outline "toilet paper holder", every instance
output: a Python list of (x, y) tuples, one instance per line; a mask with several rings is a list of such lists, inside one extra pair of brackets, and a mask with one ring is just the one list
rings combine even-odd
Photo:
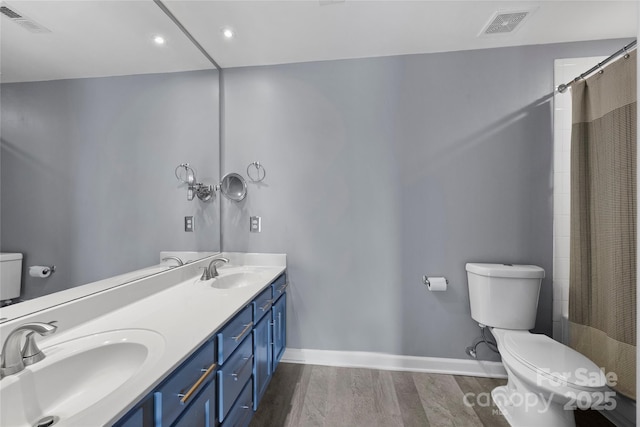
[(54, 265), (50, 265), (52, 266), (30, 266), (28, 270), (29, 270), (29, 275), (33, 277), (48, 277), (56, 271), (56, 266)]
[[(431, 284), (429, 278), (427, 275), (424, 275), (422, 279), (424, 286), (425, 284), (428, 288)], [(445, 281), (448, 286), (449, 283), (448, 279), (446, 279), (445, 277)]]
[(449, 281), (446, 277), (438, 276), (440, 277), (432, 276), (428, 276), (425, 274), (422, 278), (422, 283), (424, 283), (430, 291), (435, 291), (437, 292), (446, 291), (449, 285)]

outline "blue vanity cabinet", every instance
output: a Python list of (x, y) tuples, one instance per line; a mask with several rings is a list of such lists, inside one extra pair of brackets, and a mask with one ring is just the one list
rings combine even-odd
[(271, 318), (272, 296), (271, 285), (255, 298), (253, 302), (254, 314), (253, 347), (254, 351), (253, 384), (253, 410), (257, 410), (259, 402), (267, 387), (272, 375), (271, 325), (270, 327)]
[(216, 416), (216, 384), (214, 380), (208, 384), (198, 395), (188, 409), (184, 411), (172, 427), (215, 427), (219, 425)]
[(215, 411), (211, 412), (211, 406), (216, 400), (216, 389), (215, 385), (217, 366), (215, 362), (215, 342), (211, 340), (202, 346), (160, 385), (153, 394), (155, 403), (155, 427), (162, 427), (174, 426), (177, 418), (194, 421), (190, 424), (186, 421), (180, 421), (180, 425), (189, 425), (195, 427), (213, 427), (217, 425)]
[(266, 315), (258, 322), (253, 332), (254, 358), (254, 379), (253, 402), (253, 411), (257, 410), (260, 401), (266, 390), (272, 376), (272, 364), (271, 329), (271, 315)]
[(248, 427), (252, 418), (253, 414), (252, 401), (253, 403), (253, 381), (251, 379), (245, 386), (226, 418), (223, 424), (223, 427)]
[(275, 370), (284, 353), (286, 346), (286, 292), (274, 303), (272, 310), (273, 336), (273, 373)]
[(253, 314), (254, 324), (256, 324), (266, 315), (270, 313), (271, 307), (274, 300), (272, 297), (272, 290), (270, 285), (254, 299), (252, 303), (253, 309)]
[(117, 427), (167, 427), (171, 426), (208, 427), (218, 427), (215, 409), (216, 397), (216, 381), (215, 344), (213, 340), (209, 340), (197, 350), (159, 385), (154, 392), (148, 395), (122, 418), (113, 425)]
[(154, 427), (154, 400), (152, 395), (148, 395), (143, 401), (139, 403), (114, 425), (114, 427)]
[(246, 384), (252, 378), (253, 358), (253, 353), (252, 340), (247, 337), (243, 342), (228, 360), (223, 364), (218, 372), (218, 376), (219, 392), (218, 397), (219, 419), (224, 422), (225, 418)]
[[(225, 426), (233, 426), (234, 421), (227, 418), (230, 413), (235, 413), (235, 408), (240, 399), (240, 395), (252, 379), (254, 362), (252, 333), (254, 324), (253, 319), (253, 304), (248, 304), (234, 318), (223, 327), (217, 335), (218, 349), (218, 359), (221, 364), (217, 374), (218, 378), (218, 400), (217, 404), (218, 418)], [(253, 402), (248, 406), (253, 407)]]
[(253, 306), (250, 304), (245, 307), (217, 333), (218, 355), (218, 363), (222, 366), (235, 350), (243, 341), (246, 337), (250, 336), (253, 328)]
[(288, 286), (286, 272), (281, 275), (273, 282), (271, 286), (272, 290), (272, 300), (275, 302), (285, 293)]
[(192, 354), (155, 389), (115, 424), (116, 427), (247, 427), (271, 379), (276, 367), (284, 352), (286, 344), (286, 277), (283, 272), (271, 285), (266, 287), (251, 303), (245, 306), (210, 339)]

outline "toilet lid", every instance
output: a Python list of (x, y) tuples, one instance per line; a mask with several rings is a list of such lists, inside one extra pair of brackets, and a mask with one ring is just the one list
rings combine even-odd
[(585, 356), (570, 348), (542, 334), (522, 333), (507, 334), (504, 338), (504, 348), (514, 357), (541, 375), (559, 382), (570, 384), (580, 387), (601, 387), (606, 385), (606, 378), (598, 366)]

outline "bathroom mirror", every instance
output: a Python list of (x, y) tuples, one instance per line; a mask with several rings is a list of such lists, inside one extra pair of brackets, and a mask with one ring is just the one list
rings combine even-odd
[[(190, 259), (220, 250), (218, 201), (185, 200), (184, 187), (174, 176), (175, 165), (190, 161), (202, 182), (219, 182), (219, 75), (215, 67), (153, 0), (69, 2), (70, 1), (7, 1), (2, 3), (0, 50), (1, 161), (0, 170), (0, 252), (22, 254), (22, 302), (0, 313), (0, 318), (9, 316), (20, 306), (40, 309), (66, 302), (64, 294), (73, 299), (177, 266), (174, 260), (161, 261), (161, 251), (191, 251)], [(28, 268), (33, 265), (56, 265), (56, 272), (47, 278), (29, 277)], [(194, 232), (185, 232), (184, 223), (187, 216), (193, 216)]]
[(236, 173), (227, 173), (223, 178), (220, 185), (220, 190), (223, 195), (229, 199), (235, 202), (242, 201), (246, 197), (247, 193), (247, 185), (245, 179), (240, 175)]

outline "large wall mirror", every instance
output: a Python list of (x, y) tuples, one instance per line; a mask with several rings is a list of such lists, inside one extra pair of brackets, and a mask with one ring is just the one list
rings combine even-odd
[[(154, 1), (12, 1), (2, 2), (1, 51), (0, 252), (22, 254), (21, 297), (24, 305), (91, 283), (152, 266), (148, 274), (160, 271), (160, 251), (219, 251), (219, 195), (208, 201), (187, 200), (187, 189), (173, 173), (179, 164), (187, 162), (196, 170), (198, 182), (219, 183), (219, 72)], [(46, 278), (29, 276), (30, 265), (56, 265), (56, 272)], [(184, 232), (186, 216), (194, 217), (194, 232)], [(124, 274), (121, 282), (132, 278)]]

